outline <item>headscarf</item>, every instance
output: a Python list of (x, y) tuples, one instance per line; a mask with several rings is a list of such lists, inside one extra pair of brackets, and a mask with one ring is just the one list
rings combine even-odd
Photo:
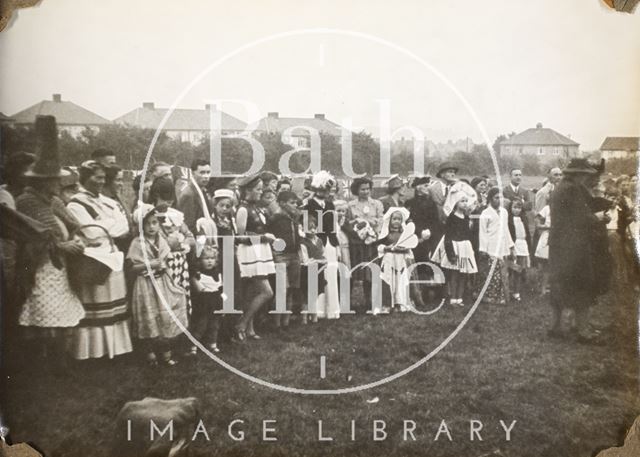
[(404, 228), (410, 216), (409, 210), (403, 207), (390, 207), (384, 215), (383, 217), (382, 226), (378, 239), (381, 240), (387, 237), (389, 233), (389, 227), (391, 218), (394, 213), (399, 212), (402, 217), (402, 228)]
[(475, 190), (468, 184), (463, 181), (459, 181), (454, 184), (450, 188), (443, 206), (443, 211), (447, 217), (451, 214), (459, 201), (465, 197), (469, 200), (469, 205), (472, 206), (477, 202), (477, 195)]

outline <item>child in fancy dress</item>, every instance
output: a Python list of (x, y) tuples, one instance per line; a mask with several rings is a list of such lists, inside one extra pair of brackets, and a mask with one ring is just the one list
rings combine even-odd
[(443, 209), (447, 217), (445, 224), (444, 234), (430, 260), (440, 265), (445, 272), (450, 300), (450, 304), (464, 306), (464, 299), (466, 284), (470, 283), (469, 276), (478, 272), (473, 246), (471, 241), (473, 236), (469, 215), (475, 204), (475, 191), (463, 182), (457, 182), (449, 191)]
[[(409, 294), (410, 279), (406, 268), (414, 262), (413, 252), (411, 248), (403, 245), (410, 238), (414, 238), (417, 245), (417, 238), (413, 230), (409, 233), (407, 229), (407, 221), (410, 215), (409, 210), (403, 207), (390, 207), (384, 215), (378, 243), (378, 252), (381, 257), (381, 277), (383, 281), (383, 305), (382, 312), (388, 313), (392, 309), (403, 312), (412, 309)], [(380, 310), (374, 308), (373, 314), (377, 314)]]
[[(317, 235), (317, 221), (315, 217), (309, 216), (307, 224), (307, 231), (301, 241), (300, 252), (301, 266), (301, 277), (300, 292), (302, 303), (302, 323), (305, 324), (309, 321), (316, 323), (318, 321), (317, 310), (317, 303), (320, 297), (324, 292), (326, 281), (324, 273), (320, 271), (326, 262), (324, 255), (324, 246), (321, 239)], [(309, 281), (315, 280), (317, 287), (317, 293), (315, 297), (309, 297)], [(311, 278), (309, 276), (314, 271), (318, 272), (317, 275)]]
[[(213, 245), (205, 245), (197, 260), (197, 267), (192, 273), (191, 281), (192, 289), (192, 317), (190, 325), (191, 334), (212, 352), (216, 353), (220, 352), (218, 345), (218, 337), (222, 315), (215, 312), (222, 309), (223, 296), (222, 291), (222, 278), (218, 267), (219, 261), (218, 249)], [(192, 346), (190, 354), (196, 354), (196, 347)]]
[(531, 267), (529, 247), (531, 243), (527, 220), (524, 213), (524, 204), (523, 200), (516, 198), (511, 203), (509, 211), (509, 231), (514, 243), (514, 247), (515, 261), (509, 265), (509, 274), (513, 300), (518, 302), (521, 301), (521, 293), (526, 277), (526, 271)]
[(166, 262), (171, 250), (166, 240), (161, 234), (161, 227), (155, 207), (141, 202), (133, 213), (134, 223), (138, 225), (142, 219), (143, 229), (142, 236), (135, 237), (130, 246), (127, 256), (132, 273), (136, 275), (133, 287), (131, 299), (134, 335), (146, 346), (148, 363), (156, 366), (158, 361), (171, 366), (177, 363), (172, 357), (173, 340), (183, 332), (176, 322), (180, 322), (183, 327), (187, 327), (187, 311), (185, 290), (174, 284), (167, 271)]

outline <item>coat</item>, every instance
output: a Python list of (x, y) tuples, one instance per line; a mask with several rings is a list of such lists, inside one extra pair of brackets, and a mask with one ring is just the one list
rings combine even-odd
[(326, 245), (327, 239), (332, 246), (337, 247), (339, 244), (336, 233), (337, 227), (335, 216), (335, 207), (331, 201), (325, 200), (325, 205), (323, 209), (318, 202), (313, 198), (310, 198), (307, 202), (302, 211), (306, 211), (309, 217), (313, 217), (318, 218), (319, 214), (323, 214), (321, 220), (318, 220), (318, 228), (317, 235), (322, 241), (323, 245)]
[(532, 209), (533, 205), (532, 205), (530, 192), (527, 188), (526, 190), (521, 184), (515, 192), (510, 184), (507, 184), (503, 189), (503, 197), (507, 200), (512, 201), (516, 198), (521, 199), (524, 203), (524, 211), (529, 211)]
[(576, 182), (570, 177), (565, 177), (556, 187), (551, 199), (550, 206), (552, 223), (549, 234), (549, 267), (551, 282), (551, 301), (555, 306), (572, 308), (590, 306), (594, 301), (595, 297), (607, 290), (610, 274), (606, 226), (596, 218), (591, 205), (593, 199), (586, 187)]
[[(202, 200), (198, 191), (193, 183), (191, 183), (181, 192), (175, 207), (184, 213), (184, 222), (191, 232), (192, 233), (196, 233), (198, 232), (196, 224), (201, 217), (204, 217), (204, 212), (202, 206)], [(207, 204), (207, 210), (208, 214), (211, 214), (213, 208), (211, 206), (211, 200), (206, 190), (201, 190), (204, 194), (204, 198)]]
[(431, 233), (429, 240), (421, 241), (414, 250), (414, 256), (417, 261), (428, 261), (432, 253), (442, 237), (444, 228), (440, 220), (438, 207), (430, 196), (421, 196), (417, 195), (405, 202), (405, 207), (410, 211), (410, 219), (415, 225), (415, 232), (420, 241), (422, 231), (429, 230)]

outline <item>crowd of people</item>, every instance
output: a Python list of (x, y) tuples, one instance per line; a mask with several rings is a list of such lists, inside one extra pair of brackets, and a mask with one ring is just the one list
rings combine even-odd
[[(238, 345), (260, 339), (262, 330), (285, 334), (291, 325), (312, 325), (320, 319), (337, 319), (345, 310), (376, 315), (432, 308), (435, 302), (462, 308), (480, 298), (489, 305), (517, 305), (528, 290), (549, 298), (554, 317), (549, 336), (589, 341), (588, 308), (611, 287), (610, 275), (618, 284), (638, 284), (638, 263), (634, 247), (638, 237), (637, 176), (605, 176), (603, 167), (575, 158), (563, 169), (553, 168), (536, 193), (522, 186), (522, 170), (514, 169), (502, 190), (489, 176), (460, 179), (458, 166), (445, 161), (434, 176), (417, 176), (408, 181), (395, 174), (385, 181), (386, 196), (374, 199), (374, 182), (366, 176), (354, 179), (346, 186), (325, 170), (314, 174), (297, 190), (292, 179), (269, 172), (233, 178), (211, 177), (210, 163), (197, 158), (187, 173), (159, 161), (132, 182), (134, 198), (127, 202), (123, 174), (112, 151), (100, 149), (78, 167), (60, 168), (55, 118), (40, 115), (36, 120), (37, 154), (19, 153), (5, 159), (0, 197), (5, 228), (2, 237), (5, 314), (33, 350), (58, 363), (67, 355), (79, 360), (110, 357), (139, 350), (151, 365), (173, 365), (200, 352), (184, 335), (186, 329), (211, 352), (220, 352), (227, 340)], [(234, 296), (237, 313), (221, 313), (229, 297)], [(284, 309), (274, 314), (278, 289), (283, 290)], [(235, 288), (225, 291), (223, 275), (234, 274)], [(536, 288), (527, 288), (536, 269)], [(567, 326), (565, 308), (574, 311)], [(346, 270), (351, 280), (342, 280)]]

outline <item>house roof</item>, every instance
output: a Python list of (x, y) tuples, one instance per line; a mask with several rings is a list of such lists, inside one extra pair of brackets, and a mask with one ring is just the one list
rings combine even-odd
[(0, 122), (6, 122), (13, 121), (14, 119), (8, 116), (1, 112), (0, 113)]
[[(324, 115), (317, 115), (313, 118), (291, 117), (280, 117), (275, 113), (271, 113), (259, 121), (256, 130), (261, 131), (265, 131), (269, 133), (281, 132), (288, 128), (299, 126), (311, 127), (321, 132), (337, 136), (341, 136), (341, 126), (325, 118)], [(292, 131), (292, 135), (308, 135), (308, 130), (300, 128)]]
[(579, 146), (579, 143), (576, 142), (550, 128), (545, 128), (539, 123), (535, 128), (531, 128), (504, 140), (499, 145), (516, 146)]
[(53, 100), (44, 100), (11, 116), (14, 120), (16, 124), (29, 124), (34, 123), (37, 115), (51, 115), (55, 117), (57, 125), (99, 125), (112, 124), (109, 120), (98, 115), (70, 101), (62, 101), (60, 94), (54, 94)]
[(640, 151), (640, 137), (606, 137), (606, 138), (600, 148), (600, 150), (635, 151)]
[[(210, 131), (210, 111), (206, 109), (175, 109), (168, 118), (163, 128), (165, 130), (185, 130)], [(169, 109), (165, 108), (156, 108), (145, 103), (146, 106), (137, 108), (115, 119), (113, 123), (124, 124), (144, 128), (157, 129)], [(246, 129), (246, 123), (222, 111), (222, 130), (240, 131)]]

